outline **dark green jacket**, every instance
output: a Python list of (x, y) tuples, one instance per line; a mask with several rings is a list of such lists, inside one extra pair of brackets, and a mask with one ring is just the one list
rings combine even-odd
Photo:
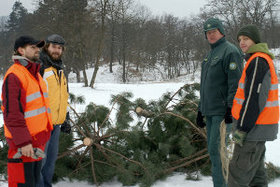
[(242, 55), (238, 48), (229, 42), (223, 37), (218, 41), (214, 44), (211, 44), (211, 50), (208, 54), (204, 60), (202, 64), (201, 76), (200, 93), (200, 98), (199, 109), (204, 116), (224, 115), (227, 107), (231, 108), (234, 96), (238, 86), (238, 82), (241, 76), (242, 71), (243, 67), (242, 62)]

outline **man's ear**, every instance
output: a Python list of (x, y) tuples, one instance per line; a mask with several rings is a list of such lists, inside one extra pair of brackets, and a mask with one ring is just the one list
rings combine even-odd
[(24, 56), (25, 52), (25, 48), (20, 47), (17, 49), (18, 51), (21, 56)]

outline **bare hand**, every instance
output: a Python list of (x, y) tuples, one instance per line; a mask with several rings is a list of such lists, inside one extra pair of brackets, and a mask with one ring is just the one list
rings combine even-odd
[(34, 157), (34, 153), (32, 144), (28, 144), (28, 145), (21, 147), (21, 151), (22, 155), (26, 156), (27, 157)]

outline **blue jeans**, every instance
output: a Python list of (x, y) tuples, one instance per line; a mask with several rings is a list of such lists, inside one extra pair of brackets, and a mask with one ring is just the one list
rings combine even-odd
[(214, 185), (214, 187), (225, 187), (226, 185), (222, 172), (222, 167), (220, 155), (220, 125), (224, 117), (222, 116), (206, 116), (207, 139), (208, 149), (212, 166), (211, 169), (212, 173), (212, 177)]
[(46, 157), (43, 160), (42, 164), (41, 175), (39, 183), (36, 184), (36, 187), (51, 187), (52, 185), (52, 180), (54, 172), (55, 167), (55, 163), (58, 155), (59, 143), (60, 129), (60, 125), (54, 125), (53, 128), (53, 132), (52, 130), (51, 136), (49, 140), (46, 145), (45, 150)]

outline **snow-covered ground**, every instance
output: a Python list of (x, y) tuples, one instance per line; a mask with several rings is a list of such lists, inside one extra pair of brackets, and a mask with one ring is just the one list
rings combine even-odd
[[(175, 173), (174, 175), (169, 177), (166, 180), (158, 181), (151, 187), (209, 187), (213, 186), (212, 180), (211, 177), (203, 177), (198, 181), (194, 181), (186, 180), (186, 175), (181, 173)], [(54, 185), (54, 187), (95, 187), (95, 185), (91, 185), (87, 183), (74, 181), (75, 182), (64, 181), (66, 182), (60, 182)], [(121, 187), (122, 185), (123, 184), (116, 182), (118, 181), (112, 181), (114, 182), (105, 183), (100, 186), (103, 187)], [(268, 185), (270, 187), (279, 187), (280, 185), (280, 179), (278, 179)], [(135, 186), (133, 187), (139, 187), (139, 185)], [(2, 186), (5, 187), (7, 186)]]
[[(69, 83), (69, 91), (77, 96), (84, 96), (86, 103), (83, 105), (78, 105), (73, 106), (76, 110), (80, 111), (84, 110), (86, 105), (92, 102), (99, 105), (104, 105), (110, 108), (110, 103), (109, 103), (112, 94), (117, 94), (125, 91), (128, 92), (132, 92), (134, 96), (132, 100), (141, 97), (147, 102), (151, 100), (157, 100), (164, 93), (168, 91), (171, 92), (175, 92), (182, 86), (187, 83), (190, 83), (194, 81), (199, 81), (199, 75), (182, 77), (172, 82), (145, 82), (124, 84), (120, 83), (119, 79), (113, 74), (108, 73), (108, 67), (101, 67), (98, 73), (95, 88), (93, 89), (87, 87), (83, 87), (83, 84), (79, 83)], [(183, 186), (194, 187), (207, 187), (213, 186), (211, 177), (200, 176), (200, 180), (196, 181), (192, 181), (186, 180), (186, 174), (180, 173), (175, 173), (164, 180), (156, 182), (152, 187), (179, 187)], [(280, 152), (279, 148), (280, 142), (280, 138), (278, 134), (279, 138), (275, 141), (267, 143), (266, 162), (272, 162), (275, 166), (280, 166)], [(69, 181), (66, 179), (65, 181), (61, 181), (55, 184), (54, 187), (87, 187), (94, 186), (86, 182), (74, 181)], [(117, 181), (113, 181), (100, 185), (103, 187), (119, 187), (123, 185)], [(273, 182), (269, 184), (269, 187), (280, 187), (280, 179), (278, 179)], [(6, 182), (0, 182), (0, 187), (6, 187), (8, 186)], [(88, 76), (90, 77), (93, 70), (88, 70)], [(3, 124), (3, 119), (0, 115), (0, 125)], [(2, 85), (2, 81), (0, 81), (0, 85)], [(73, 81), (73, 75), (71, 75), (72, 79)], [(138, 187), (138, 185), (134, 186)], [(0, 91), (1, 94), (1, 88)]]
[[(70, 83), (69, 87), (71, 92), (75, 93), (77, 95), (81, 95), (85, 96), (86, 104), (90, 102), (94, 102), (96, 104), (102, 104), (110, 107), (109, 101), (112, 94), (117, 94), (126, 91), (131, 92), (135, 95), (133, 99), (140, 97), (147, 101), (151, 100), (155, 100), (159, 98), (164, 93), (168, 91), (175, 92), (183, 85), (191, 80), (187, 78), (185, 82), (177, 82), (155, 83), (128, 84), (110, 83), (97, 83), (95, 89), (85, 88), (80, 84), (74, 83)], [(179, 187), (183, 186), (198, 187), (203, 187), (212, 186), (212, 181), (211, 177), (201, 177), (201, 180), (197, 181), (191, 181), (185, 180), (186, 175), (181, 173), (175, 173), (174, 175), (169, 177), (165, 180), (156, 182), (152, 187)], [(280, 166), (280, 150), (279, 152), (280, 138), (278, 134), (278, 139), (272, 142), (267, 142), (266, 162), (272, 162), (275, 166)], [(102, 187), (117, 187), (122, 185), (116, 181), (112, 182), (103, 184)], [(68, 182), (60, 182), (55, 185), (55, 187), (71, 187)], [(272, 183), (269, 184), (269, 186), (274, 187), (280, 187), (280, 178)], [(75, 182), (71, 185), (75, 186), (75, 183), (82, 187), (91, 186), (85, 183), (79, 183)], [(78, 110), (82, 110), (83, 106), (76, 106)]]

